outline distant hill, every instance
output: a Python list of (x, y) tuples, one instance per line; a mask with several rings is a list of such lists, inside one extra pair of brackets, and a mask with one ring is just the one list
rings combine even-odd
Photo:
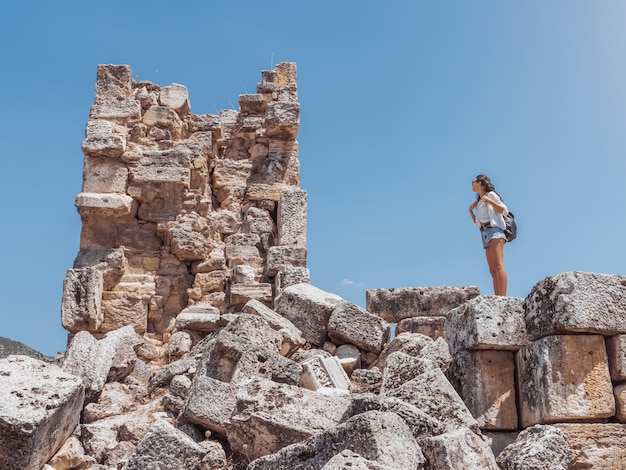
[(4, 337), (0, 337), (0, 359), (8, 357), (10, 355), (23, 355), (49, 362), (53, 359), (46, 356), (20, 342), (14, 341), (10, 339)]

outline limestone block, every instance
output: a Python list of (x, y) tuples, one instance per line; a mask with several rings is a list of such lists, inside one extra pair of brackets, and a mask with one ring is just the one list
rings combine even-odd
[(169, 385), (172, 380), (175, 376), (189, 373), (196, 370), (196, 358), (189, 355), (183, 357), (156, 369), (150, 378), (148, 386), (148, 392), (152, 393), (155, 389)]
[(446, 375), (478, 423), (481, 429), (498, 430), (516, 430), (518, 426), (518, 418), (516, 402), (515, 369), (514, 351), (484, 350), (478, 351), (463, 351), (454, 356)]
[(219, 380), (198, 373), (194, 378), (188, 395), (180, 414), (181, 417), (190, 422), (194, 423), (220, 435), (225, 436), (227, 427), (230, 423), (230, 417), (235, 407), (238, 385), (234, 383), (223, 382)]
[(230, 267), (242, 264), (254, 267), (262, 267), (263, 261), (259, 252), (260, 237), (256, 234), (251, 234), (237, 233), (226, 237), (225, 255)]
[(606, 343), (610, 374), (611, 374), (611, 379), (615, 382), (621, 382), (626, 381), (626, 335), (616, 335), (606, 339)]
[(324, 387), (329, 388), (337, 388), (343, 390), (349, 390), (350, 384), (350, 380), (338, 358), (334, 356), (323, 358), (325, 357), (316, 356), (307, 360), (302, 363), (303, 369), (299, 385), (312, 391), (316, 391)]
[(386, 396), (395, 397), (405, 401), (444, 424), (447, 431), (453, 431), (461, 427), (466, 427), (478, 433), (478, 424), (458, 394), (454, 389), (440, 369), (435, 369), (426, 371), (415, 378), (394, 389), (387, 391)]
[(568, 447), (573, 453), (573, 458), (568, 468), (572, 469), (622, 469), (626, 460), (626, 425), (609, 423), (603, 424), (586, 424), (560, 423), (554, 425), (565, 434)]
[(165, 419), (160, 419), (153, 425), (132, 454), (124, 467), (127, 470), (143, 470), (151, 468), (192, 469), (201, 461), (206, 451), (201, 445), (197, 443), (189, 436), (176, 428)]
[(61, 310), (63, 328), (71, 332), (76, 332), (84, 330), (95, 332), (99, 329), (103, 321), (102, 301), (103, 287), (103, 274), (101, 270), (94, 267), (74, 269), (68, 269), (64, 283)]
[[(303, 442), (286, 447), (275, 454), (260, 458), (250, 463), (247, 470), (267, 470), (281, 468), (287, 469), (304, 468), (330, 468), (402, 469), (406, 470), (424, 468), (425, 459), (418, 444), (406, 423), (397, 414), (375, 411), (369, 411), (353, 417), (331, 429), (325, 430)], [(342, 453), (347, 458), (346, 451), (351, 452), (351, 458), (346, 460), (347, 466), (329, 466), (328, 462), (334, 461), (338, 464), (336, 457)], [(367, 466), (354, 466), (354, 455), (367, 461)]]
[(519, 434), (519, 431), (512, 431), (508, 432), (496, 431), (481, 430), (483, 436), (486, 441), (489, 442), (492, 451), (497, 460), (497, 458), (504, 448), (513, 443), (516, 439)]
[(220, 313), (218, 309), (210, 305), (204, 305), (200, 304), (186, 307), (176, 318), (176, 328), (180, 330), (184, 329), (197, 331), (210, 332), (217, 330), (218, 328), (222, 326), (220, 319)]
[(466, 469), (499, 470), (494, 456), (488, 444), (480, 437), (467, 428), (462, 428), (436, 436), (427, 438), (420, 441), (420, 446), (430, 468), (439, 469)]
[(268, 210), (254, 207), (250, 207), (247, 211), (243, 223), (243, 231), (246, 232), (259, 234), (270, 233), (275, 233), (275, 224)]
[(310, 284), (310, 272), (306, 267), (285, 266), (285, 268), (278, 272), (275, 278), (275, 296), (281, 293), (285, 288), (296, 284), (305, 283)]
[(326, 326), (332, 312), (337, 304), (344, 299), (336, 295), (324, 291), (309, 284), (296, 284), (285, 289), (275, 299), (275, 311), (292, 322), (298, 328), (302, 331), (302, 336), (308, 341), (319, 346), (323, 345), (327, 336)]
[(264, 113), (268, 103), (272, 99), (265, 94), (244, 94), (239, 96), (239, 105), (241, 114), (257, 115), (261, 115)]
[(211, 185), (219, 202), (226, 200), (233, 195), (233, 191), (240, 190), (243, 195), (252, 171), (252, 163), (247, 160), (218, 159), (215, 164), (212, 176)]
[(385, 367), (388, 356), (395, 352), (399, 351), (414, 357), (420, 357), (422, 350), (426, 347), (433, 344), (434, 341), (430, 337), (416, 333), (403, 333), (396, 336), (385, 348), (378, 358), (372, 365), (382, 371)]
[(266, 135), (279, 138), (288, 139), (294, 139), (297, 137), (300, 120), (300, 106), (298, 102), (276, 101), (268, 103), (265, 113), (265, 121)]
[(306, 246), (306, 228), (307, 194), (305, 190), (283, 190), (278, 206), (277, 218), (278, 232), (278, 245), (295, 245)]
[(350, 344), (344, 344), (336, 348), (334, 355), (346, 373), (350, 376), (354, 370), (361, 368), (361, 352), (357, 346)]
[(446, 371), (452, 359), (447, 342), (442, 338), (438, 338), (433, 342), (428, 344), (420, 351), (419, 356), (420, 358), (432, 361), (433, 363), (443, 371)]
[[(281, 356), (276, 350), (260, 346), (229, 331), (222, 330), (211, 338), (201, 359), (199, 368), (203, 370), (205, 375), (226, 382), (238, 382), (247, 377), (256, 376), (261, 376), (278, 382), (296, 385), (299, 381), (302, 370), (302, 366), (291, 360)], [(245, 330), (239, 334), (246, 334)]]
[(616, 405), (616, 413), (615, 418), (621, 423), (626, 423), (626, 383), (622, 383), (614, 387), (614, 393)]
[(300, 387), (281, 384), (259, 377), (247, 379), (241, 382), (234, 411), (227, 429), (227, 437), (233, 451), (250, 461), (262, 456), (275, 453), (287, 445), (302, 441), (315, 434), (338, 424), (350, 410), (350, 401), (340, 397), (329, 397)]
[(307, 251), (305, 247), (294, 245), (289, 245), (285, 246), (273, 246), (268, 250), (267, 257), (267, 263), (266, 270), (268, 275), (274, 276), (279, 272), (289, 267), (306, 267)]
[(213, 248), (212, 240), (208, 239), (203, 231), (195, 230), (190, 224), (170, 223), (167, 227), (165, 234), (165, 242), (169, 245), (171, 253), (183, 262), (203, 260)]
[(537, 282), (525, 300), (526, 318), (526, 328), (531, 339), (553, 334), (576, 333), (597, 333), (610, 336), (626, 332), (626, 277), (617, 275), (577, 272), (567, 272), (556, 276), (549, 277)]
[(119, 364), (125, 361), (117, 355), (129, 356), (126, 360), (133, 368), (136, 357), (134, 347), (138, 346), (144, 342), (129, 325), (109, 333), (102, 339), (98, 341), (87, 331), (78, 332), (72, 339), (64, 357), (62, 364), (62, 370), (82, 378), (85, 391), (85, 398), (89, 401), (93, 401), (100, 393), (111, 373), (114, 363)]
[(282, 192), (289, 189), (296, 189), (298, 188), (291, 185), (280, 183), (267, 184), (261, 183), (253, 183), (247, 186), (245, 197), (249, 201), (268, 201), (279, 202)]
[(180, 144), (170, 149), (164, 150), (145, 150), (140, 153), (138, 163), (143, 166), (168, 167), (174, 166), (187, 168), (191, 167), (194, 158), (201, 154), (201, 150), (198, 145), (190, 144)]
[(82, 149), (85, 155), (93, 157), (101, 157), (116, 158), (121, 156), (126, 149), (126, 140), (124, 136), (114, 132), (114, 126), (110, 121), (102, 120), (92, 120), (88, 122), (86, 129), (86, 137), (82, 144)]
[(445, 324), (446, 336), (450, 351), (453, 355), (465, 349), (482, 349), (517, 350), (524, 345), (528, 344), (524, 323), (524, 317), (523, 300), (519, 298), (496, 296), (478, 296), (449, 312), (446, 317)]
[(369, 460), (350, 450), (345, 449), (332, 457), (322, 466), (323, 470), (343, 470), (347, 468), (351, 470), (393, 470), (395, 467), (380, 464), (374, 461)]
[(374, 289), (366, 291), (366, 310), (379, 316), (391, 323), (396, 323), (406, 318), (421, 316), (444, 316), (452, 309), (479, 295), (481, 291), (476, 287), (426, 287), (383, 289)]
[(210, 214), (212, 225), (218, 233), (226, 235), (231, 235), (239, 231), (242, 224), (241, 215), (229, 210), (220, 210)]
[(147, 329), (149, 300), (149, 296), (142, 294), (138, 294), (131, 292), (103, 292), (102, 299), (103, 321), (99, 331), (104, 333), (116, 330), (124, 326), (129, 325), (133, 326), (138, 333), (145, 333)]
[(397, 324), (396, 331), (396, 335), (404, 332), (419, 333), (431, 337), (432, 339), (443, 338), (445, 339), (445, 317), (435, 316), (437, 317), (416, 317), (403, 319)]
[(231, 282), (235, 284), (251, 284), (258, 281), (257, 276), (257, 270), (251, 266), (241, 265), (236, 265), (231, 271)]
[(565, 434), (557, 427), (546, 425), (535, 425), (520, 432), (516, 440), (505, 448), (497, 457), (497, 462), (502, 470), (512, 470), (520, 468), (530, 468), (540, 470), (567, 470), (574, 455), (568, 446)]
[(125, 194), (107, 193), (79, 193), (76, 197), (75, 205), (81, 217), (116, 217), (120, 218), (127, 217), (134, 217), (137, 211), (137, 202), (131, 197)]
[(382, 381), (382, 375), (378, 370), (356, 369), (350, 377), (350, 385), (349, 390), (351, 394), (356, 394), (371, 393), (376, 394), (380, 393)]
[(128, 99), (132, 97), (132, 86), (133, 80), (131, 68), (127, 65), (101, 64), (97, 66), (95, 101), (96, 105), (114, 101), (121, 99)]
[(88, 468), (88, 466), (96, 463), (95, 459), (89, 456), (86, 456), (83, 448), (78, 438), (74, 436), (70, 436), (63, 444), (59, 450), (50, 460), (50, 465), (42, 470), (50, 469), (48, 470), (69, 470), (83, 465)]
[(384, 394), (403, 385), (405, 383), (413, 379), (424, 372), (437, 368), (437, 365), (432, 361), (411, 356), (399, 351), (393, 353), (388, 356), (382, 376), (382, 383), (380, 387), (380, 392)]
[(91, 120), (100, 119), (108, 120), (131, 126), (141, 120), (141, 105), (140, 101), (134, 100), (122, 100), (118, 101), (112, 101), (101, 104), (95, 104), (91, 107), (89, 117)]
[(613, 395), (604, 340), (601, 335), (556, 335), (542, 338), (519, 350), (516, 357), (518, 378), (521, 423), (524, 428), (537, 424), (548, 424), (562, 421), (589, 420), (611, 417), (615, 414), (615, 403)]
[(129, 171), (127, 167), (116, 160), (96, 158), (86, 158), (84, 163), (82, 193), (125, 193), (129, 176)]
[(276, 83), (280, 85), (291, 84), (295, 84), (297, 81), (297, 64), (294, 62), (282, 62), (277, 64), (275, 68), (275, 79)]
[(272, 284), (266, 283), (257, 283), (245, 284), (239, 283), (241, 284), (232, 284), (230, 290), (230, 302), (231, 306), (235, 306), (240, 308), (250, 300), (255, 299), (267, 305), (271, 305), (273, 300), (272, 289)]
[(191, 351), (194, 341), (194, 339), (191, 333), (186, 331), (174, 331), (170, 337), (168, 343), (167, 341), (166, 354), (170, 357), (179, 357), (183, 356)]
[(357, 305), (345, 301), (337, 304), (332, 312), (328, 322), (328, 335), (335, 344), (340, 345), (346, 343), (352, 344), (363, 350), (380, 353), (384, 347), (389, 342), (391, 326), (381, 318), (366, 311)]
[(261, 316), (247, 313), (241, 313), (224, 327), (224, 331), (240, 337), (258, 346), (274, 351), (279, 351), (282, 344), (282, 335), (270, 326), (268, 322)]
[(58, 367), (26, 356), (11, 355), (4, 359), (0, 359), (0, 468), (7, 469), (39, 470), (59, 449), (79, 423), (84, 397), (84, 391), (81, 379), (62, 370)]
[(156, 183), (171, 183), (181, 185), (189, 188), (191, 171), (187, 168), (175, 167), (163, 167), (152, 166), (148, 167), (144, 167), (132, 168), (130, 171), (130, 182), (141, 184)]
[(174, 83), (172, 85), (161, 88), (159, 96), (159, 101), (161, 105), (172, 109), (181, 116), (187, 115), (190, 111), (191, 106), (190, 105), (187, 87), (186, 86)]
[(304, 345), (306, 341), (302, 337), (302, 333), (292, 322), (275, 312), (270, 308), (258, 300), (252, 298), (242, 307), (242, 312), (252, 314), (258, 315), (264, 319), (272, 328), (280, 333), (282, 339), (280, 349), (281, 356), (289, 357)]
[(164, 106), (151, 106), (144, 114), (141, 121), (147, 126), (152, 127), (167, 128), (170, 132), (174, 140), (178, 139), (182, 131), (182, 122), (176, 111)]

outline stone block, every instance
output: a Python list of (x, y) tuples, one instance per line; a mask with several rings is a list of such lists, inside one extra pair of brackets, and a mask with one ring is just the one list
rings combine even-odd
[(498, 430), (516, 430), (518, 426), (518, 418), (516, 402), (515, 369), (514, 351), (484, 350), (478, 351), (463, 351), (454, 356), (446, 375), (478, 423), (481, 429)]
[(62, 370), (58, 367), (26, 356), (12, 355), (0, 360), (0, 469), (40, 470), (70, 436), (79, 423), (84, 399), (84, 391), (81, 379)]
[(404, 332), (417, 333), (431, 337), (432, 339), (443, 338), (445, 339), (445, 317), (435, 316), (437, 317), (414, 317), (401, 320), (397, 325), (396, 330), (396, 335)]
[(97, 158), (86, 158), (84, 164), (82, 193), (125, 193), (127, 187), (129, 175), (129, 171), (127, 167), (116, 160)]
[(497, 457), (497, 462), (501, 469), (510, 470), (521, 468), (530, 468), (538, 470), (568, 470), (573, 457), (572, 451), (568, 447), (566, 436), (559, 428), (547, 425), (535, 425), (520, 432), (516, 440), (505, 448)]
[(626, 423), (626, 383), (622, 383), (615, 386), (614, 389), (614, 394), (616, 405), (616, 413), (615, 418), (621, 423)]
[(398, 351), (389, 355), (386, 361), (384, 370), (382, 374), (382, 384), (380, 388), (380, 393), (384, 394), (403, 385), (405, 383), (430, 370), (434, 370), (438, 366), (432, 361), (415, 357)]
[(226, 429), (230, 422), (231, 415), (235, 407), (238, 385), (234, 383), (223, 382), (202, 374), (197, 374), (194, 378), (186, 400), (180, 413), (180, 417), (185, 420), (203, 427), (222, 436), (226, 436)]
[(343, 390), (349, 390), (350, 386), (350, 380), (336, 356), (325, 357), (315, 356), (301, 363), (303, 370), (300, 380), (300, 386), (315, 391), (325, 388), (337, 388)]
[(185, 308), (176, 318), (176, 328), (180, 330), (184, 329), (197, 331), (210, 332), (217, 330), (219, 327), (223, 326), (220, 319), (220, 313), (218, 309), (210, 305), (193, 305)]
[(275, 137), (285, 139), (294, 139), (297, 137), (300, 120), (300, 106), (298, 102), (276, 101), (268, 103), (265, 113), (265, 119), (264, 123), (267, 136)]
[(473, 417), (463, 401), (439, 368), (428, 370), (400, 386), (386, 392), (386, 396), (400, 399), (414, 406), (431, 417), (443, 423), (447, 431), (452, 431), (466, 427), (478, 433), (479, 429), (477, 421)]
[(366, 310), (379, 316), (391, 323), (396, 323), (406, 318), (421, 316), (445, 316), (452, 309), (479, 295), (481, 291), (476, 287), (426, 287), (383, 289), (374, 289), (366, 291)]
[(253, 283), (249, 284), (231, 284), (230, 293), (230, 305), (241, 308), (250, 300), (257, 300), (267, 305), (271, 305), (273, 301), (272, 288), (272, 284), (266, 283)]
[(626, 332), (626, 276), (581, 272), (567, 272), (556, 276), (546, 278), (536, 283), (525, 300), (526, 326), (529, 337), (535, 339), (548, 335), (572, 333), (580, 333), (601, 334), (608, 337)]
[(115, 330), (127, 325), (132, 325), (138, 333), (144, 333), (147, 331), (148, 315), (148, 310), (150, 297), (143, 294), (137, 294), (130, 292), (103, 292), (102, 299), (103, 322), (99, 331), (105, 333)]
[(256, 268), (260, 267), (264, 264), (259, 252), (260, 238), (258, 234), (251, 234), (237, 233), (226, 237), (225, 255), (230, 267), (238, 265), (247, 265)]
[[(285, 447), (275, 454), (257, 459), (248, 466), (248, 470), (293, 469), (299, 468), (354, 469), (380, 470), (385, 469), (414, 469), (423, 468), (426, 461), (417, 442), (406, 423), (397, 414), (375, 411), (369, 411), (352, 417), (345, 422), (327, 430), (322, 431), (304, 442)], [(339, 466), (339, 456), (346, 466)]]
[(626, 335), (616, 335), (606, 339), (607, 354), (609, 363), (609, 368), (612, 380), (617, 383), (626, 381)]
[(189, 168), (185, 168), (173, 166), (172, 167), (158, 166), (154, 165), (149, 167), (139, 167), (130, 169), (130, 181), (137, 184), (170, 183), (180, 185), (188, 188), (190, 185), (191, 170)]
[(529, 343), (524, 326), (524, 317), (523, 300), (515, 297), (489, 296), (478, 296), (449, 312), (446, 317), (445, 324), (446, 336), (450, 351), (453, 355), (460, 351), (468, 349), (481, 349), (516, 350)]
[(89, 136), (84, 139), (81, 147), (85, 155), (92, 157), (99, 157), (116, 158), (121, 156), (126, 151), (126, 141), (125, 137), (119, 134), (112, 134), (106, 135)]
[(97, 68), (95, 103), (100, 104), (122, 100), (130, 99), (132, 96), (132, 85), (133, 81), (132, 72), (130, 66), (126, 65), (104, 64), (100, 64)]
[(173, 83), (172, 85), (161, 88), (159, 95), (159, 103), (163, 106), (170, 108), (181, 116), (187, 115), (190, 111), (191, 106), (189, 100), (188, 89), (183, 85)]
[(267, 94), (244, 94), (239, 96), (239, 105), (241, 114), (256, 115), (263, 115), (268, 103), (271, 99), (271, 95), (269, 100)]
[(306, 247), (307, 195), (305, 190), (283, 190), (278, 206), (277, 218), (278, 238), (278, 245), (296, 245)]
[(268, 249), (266, 271), (269, 276), (276, 276), (281, 271), (290, 267), (306, 267), (307, 251), (304, 246), (291, 245), (287, 246), (273, 246)]
[(207, 451), (189, 436), (176, 428), (166, 419), (158, 419), (141, 441), (124, 466), (125, 470), (145, 470), (151, 468), (189, 469), (196, 468)]
[(372, 365), (382, 371), (386, 366), (386, 360), (393, 352), (402, 352), (413, 357), (420, 357), (424, 348), (431, 347), (434, 342), (431, 337), (416, 333), (403, 333), (398, 335), (390, 342)]
[(134, 217), (137, 211), (137, 202), (131, 197), (125, 194), (107, 193), (79, 193), (76, 198), (75, 205), (81, 217), (103, 217), (126, 218)]
[[(361, 368), (362, 362), (361, 358), (362, 354), (358, 347), (351, 344), (344, 344), (338, 347), (337, 346), (333, 355), (335, 356), (346, 373), (351, 376), (354, 370)], [(330, 344), (334, 346), (333, 343), (328, 343)]]
[(104, 283), (102, 270), (92, 267), (73, 269), (68, 270), (64, 282), (61, 310), (63, 328), (71, 332), (76, 332), (84, 330), (95, 332), (99, 329), (103, 321), (102, 298)]
[(328, 334), (332, 341), (337, 345), (349, 343), (356, 346), (360, 349), (376, 353), (380, 353), (384, 347), (389, 341), (391, 327), (386, 321), (379, 317), (368, 312), (357, 305), (345, 301), (337, 304), (331, 314), (327, 325)]
[(279, 295), (285, 288), (296, 284), (305, 283), (310, 284), (310, 272), (308, 268), (302, 267), (287, 266), (277, 273), (275, 279), (275, 296)]
[(344, 299), (334, 294), (326, 292), (309, 284), (296, 284), (285, 289), (276, 297), (274, 311), (291, 321), (302, 332), (302, 336), (308, 341), (318, 346), (322, 346), (327, 338), (327, 332), (326, 325), (337, 303)]
[(281, 183), (266, 184), (262, 183), (253, 183), (247, 186), (245, 197), (247, 201), (266, 201), (279, 202), (283, 191), (291, 189), (299, 189), (296, 187)]
[(275, 224), (268, 210), (254, 207), (250, 207), (246, 212), (242, 227), (244, 232), (260, 234), (269, 234), (275, 232)]
[(426, 438), (420, 441), (420, 446), (430, 468), (437, 469), (466, 469), (499, 470), (499, 468), (489, 446), (482, 438), (466, 428), (461, 428), (440, 435)]
[(113, 101), (100, 104), (94, 104), (91, 108), (89, 118), (93, 120), (98, 119), (108, 120), (131, 126), (141, 120), (141, 105), (140, 101), (134, 100), (122, 100), (118, 101)]
[(553, 425), (564, 433), (567, 441), (567, 445), (573, 454), (573, 458), (569, 465), (569, 469), (597, 469), (616, 470), (624, 468), (626, 460), (626, 425), (610, 423), (602, 424), (581, 423), (577, 424), (571, 423), (559, 423)]
[(282, 344), (282, 334), (274, 329), (270, 325), (264, 318), (258, 315), (247, 313), (240, 313), (236, 318), (231, 321), (224, 327), (224, 331), (240, 337), (260, 347), (269, 349), (274, 352), (278, 352)]
[(337, 397), (330, 397), (300, 387), (281, 384), (262, 378), (251, 378), (241, 382), (237, 397), (236, 406), (227, 429), (227, 437), (233, 451), (250, 461), (269, 454), (274, 454), (284, 447), (304, 440), (326, 429), (330, 429), (342, 421), (350, 409), (351, 403), (348, 399)]
[(608, 366), (604, 338), (599, 335), (556, 335), (542, 338), (519, 350), (516, 357), (518, 378), (521, 425), (527, 427), (537, 424), (545, 424), (581, 420), (592, 420), (611, 417), (615, 414), (615, 404)]

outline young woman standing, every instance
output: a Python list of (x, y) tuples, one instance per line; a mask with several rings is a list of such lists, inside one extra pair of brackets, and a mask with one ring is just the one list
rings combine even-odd
[(493, 282), (495, 296), (506, 296), (508, 278), (504, 263), (504, 245), (507, 241), (504, 233), (505, 223), (503, 216), (509, 212), (505, 206), (490, 180), (486, 175), (478, 175), (472, 182), (472, 191), (477, 192), (477, 200), (470, 205), (469, 211), (473, 221), (480, 231), (489, 269)]

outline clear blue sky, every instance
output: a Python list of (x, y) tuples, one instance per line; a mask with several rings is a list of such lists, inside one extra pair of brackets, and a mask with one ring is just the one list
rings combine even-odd
[(239, 94), (254, 93), (262, 72), (282, 61), (297, 62), (302, 112), (300, 134), (301, 187), (308, 192), (308, 265), (314, 285), (365, 307), (365, 290), (376, 288), (477, 285), (485, 295), (493, 292), (478, 233), (471, 223), (467, 208), (474, 198), (470, 182), (477, 173), (486, 173), (517, 218), (520, 238), (504, 248), (511, 296), (525, 297), (538, 280), (570, 270), (626, 274), (626, 253), (623, 247), (626, 158), (626, 3), (620, 1), (536, 0), (522, 2), (482, 1), (288, 1), (174, 2), (156, 1), (59, 2), (24, 0), (5, 4), (0, 18), (2, 163), (1, 208), (0, 335), (22, 342), (50, 356), (66, 347), (67, 334), (61, 327), (60, 306), (64, 278), (78, 251), (80, 221), (73, 200), (80, 191), (83, 160), (81, 145), (94, 91), (98, 63), (129, 64), (136, 80), (150, 80), (164, 87), (174, 82), (188, 86), (193, 113), (201, 114), (236, 108)]

